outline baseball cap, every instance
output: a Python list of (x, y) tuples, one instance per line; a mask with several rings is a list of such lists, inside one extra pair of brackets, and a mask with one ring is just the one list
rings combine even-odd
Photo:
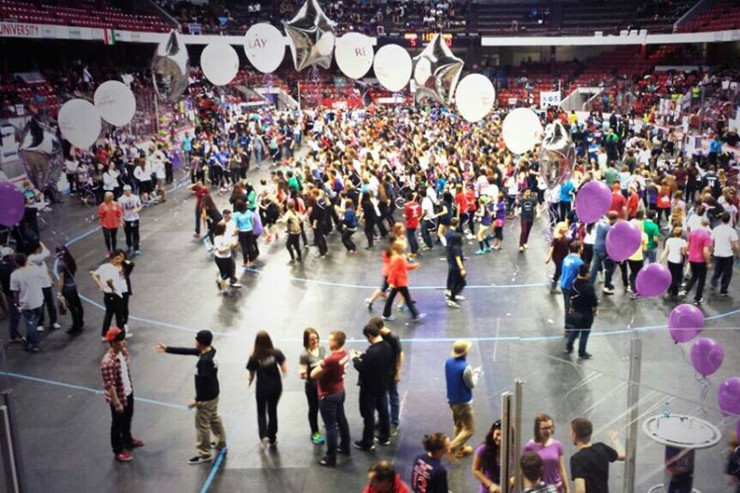
[(117, 327), (112, 327), (105, 333), (105, 338), (107, 342), (121, 341), (125, 340), (125, 332), (121, 329)]

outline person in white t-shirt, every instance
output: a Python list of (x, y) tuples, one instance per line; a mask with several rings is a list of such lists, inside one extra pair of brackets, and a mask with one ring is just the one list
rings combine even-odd
[(105, 335), (109, 329), (114, 315), (116, 319), (116, 326), (124, 329), (126, 321), (126, 303), (124, 297), (128, 290), (123, 264), (125, 260), (125, 253), (121, 250), (116, 250), (111, 253), (108, 262), (101, 265), (92, 274), (93, 279), (103, 293), (104, 297), (105, 314), (102, 329), (102, 341), (105, 342)]
[(672, 280), (668, 292), (670, 296), (674, 298), (678, 296), (679, 288), (683, 281), (684, 263), (688, 245), (686, 240), (682, 236), (684, 230), (680, 227), (675, 227), (672, 232), (671, 237), (666, 240), (663, 252), (660, 259), (661, 263), (667, 259), (668, 265)]
[(436, 228), (432, 222), (435, 215), (434, 210), (434, 204), (433, 199), (429, 196), (428, 189), (421, 191), (422, 200), (421, 205), (422, 214), (421, 219), (421, 232), (423, 241), (427, 249), (431, 249), (433, 247), (433, 243), (430, 230)]
[(117, 200), (121, 207), (122, 211), (126, 241), (129, 255), (139, 255), (141, 252), (139, 238), (139, 213), (143, 206), (139, 197), (132, 193), (132, 187), (126, 184), (123, 188), (123, 195)]
[[(26, 325), (25, 350), (32, 352), (39, 352), (39, 341), (37, 326), (43, 308), (44, 298), (42, 288), (46, 281), (45, 275), (39, 267), (28, 261), (27, 257), (21, 253), (14, 258), (18, 268), (10, 275), (10, 290), (13, 294), (14, 309), (18, 310), (21, 318)], [(12, 342), (18, 342), (16, 337), (11, 334)]]
[(224, 221), (233, 222), (230, 218), (232, 212), (225, 210), (223, 215), (225, 220), (215, 225), (214, 231), (213, 250), (215, 262), (218, 268), (219, 274), (218, 283), (219, 289), (226, 296), (231, 296), (231, 288), (241, 288), (235, 275), (235, 262), (232, 255), (232, 250), (239, 245), (238, 239), (233, 235), (227, 235), (227, 225)]
[(721, 223), (713, 229), (711, 235), (713, 246), (714, 272), (710, 281), (711, 288), (716, 290), (718, 281), (721, 279), (720, 290), (720, 296), (729, 297), (728, 291), (733, 272), (733, 263), (735, 256), (740, 255), (740, 250), (737, 231), (730, 226), (730, 213), (724, 212), (720, 217)]

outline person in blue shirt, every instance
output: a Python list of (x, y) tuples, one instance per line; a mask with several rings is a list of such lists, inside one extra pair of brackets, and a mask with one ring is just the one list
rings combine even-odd
[(575, 188), (571, 180), (569, 180), (564, 183), (560, 186), (559, 206), (560, 216), (559, 220), (562, 222), (567, 220), (572, 207), (572, 200)]
[(710, 164), (714, 165), (717, 163), (717, 159), (718, 155), (722, 152), (722, 142), (718, 134), (714, 134), (714, 139), (710, 142), (709, 146), (709, 150), (708, 159)]
[(604, 286), (603, 290), (604, 294), (610, 295), (614, 293), (614, 286), (612, 282), (612, 277), (615, 267), (615, 263), (610, 259), (606, 250), (606, 238), (613, 225), (617, 223), (618, 215), (615, 211), (609, 211), (606, 218), (599, 221), (594, 227), (595, 241), (594, 241), (590, 280), (591, 284), (595, 284), (596, 278), (603, 268), (605, 273)]
[(570, 307), (570, 300), (572, 293), (573, 283), (577, 276), (579, 267), (584, 263), (580, 256), (581, 244), (577, 241), (572, 241), (569, 246), (569, 254), (563, 259), (560, 281), (560, 285), (563, 296), (564, 304), (564, 326), (567, 331), (568, 327), (568, 315)]
[(239, 242), (242, 250), (243, 262), (243, 267), (252, 267), (253, 263), (256, 258), (256, 236), (254, 232), (255, 213), (251, 210), (247, 209), (246, 203), (242, 200), (238, 200), (234, 206), (236, 211), (233, 215), (233, 219), (237, 228)]

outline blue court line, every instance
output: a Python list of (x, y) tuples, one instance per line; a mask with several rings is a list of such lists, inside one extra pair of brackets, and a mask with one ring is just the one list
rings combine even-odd
[(209, 474), (201, 488), (200, 493), (206, 493), (210, 490), (212, 483), (222, 464), (227, 452), (227, 449), (222, 449), (219, 453), (209, 473)]

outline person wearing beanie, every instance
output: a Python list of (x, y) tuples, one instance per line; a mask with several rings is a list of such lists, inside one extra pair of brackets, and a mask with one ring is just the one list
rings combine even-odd
[(445, 369), (447, 393), (447, 399), (453, 415), (455, 434), (449, 448), (456, 458), (462, 458), (472, 453), (473, 447), (464, 444), (474, 435), (474, 419), (472, 405), (473, 397), (472, 390), (475, 386), (480, 375), (480, 368), (472, 369), (466, 361), (467, 354), (472, 346), (471, 342), (464, 340), (456, 340), (450, 356), (445, 363)]
[(104, 396), (110, 406), (112, 419), (111, 430), (111, 444), (115, 459), (121, 462), (129, 462), (134, 459), (131, 450), (145, 445), (142, 440), (133, 438), (131, 432), (131, 425), (134, 409), (134, 401), (133, 388), (130, 373), (130, 359), (125, 340), (126, 336), (125, 332), (117, 327), (112, 327), (105, 333), (105, 340), (111, 345), (100, 365), (104, 388)]
[(163, 353), (198, 356), (195, 375), (195, 386), (196, 394), (195, 399), (188, 404), (188, 408), (196, 408), (195, 422), (197, 441), (197, 455), (188, 460), (188, 464), (195, 465), (210, 462), (213, 458), (211, 450), (211, 431), (215, 438), (216, 447), (217, 451), (226, 450), (226, 434), (222, 419), (218, 413), (218, 404), (220, 391), (218, 377), (218, 366), (216, 358), (216, 349), (211, 346), (213, 335), (209, 330), (201, 330), (195, 336), (195, 347), (172, 347), (160, 342), (155, 347), (156, 353)]

